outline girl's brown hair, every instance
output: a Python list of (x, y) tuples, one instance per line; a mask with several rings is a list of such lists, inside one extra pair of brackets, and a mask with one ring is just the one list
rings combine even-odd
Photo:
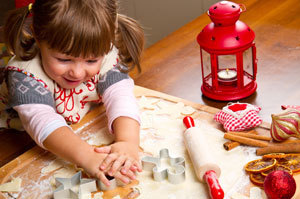
[[(108, 53), (112, 47), (113, 43), (119, 50), (120, 61), (128, 66), (128, 70), (132, 69), (136, 64), (140, 71), (140, 59), (142, 51), (144, 47), (144, 34), (140, 25), (134, 20), (126, 16), (117, 13), (117, 4), (115, 0), (36, 0), (30, 11), (27, 7), (14, 10), (9, 14), (4, 27), (4, 39), (9, 52), (15, 55), (22, 60), (29, 60), (35, 57), (39, 51), (36, 42), (46, 42), (50, 48), (75, 57), (81, 56), (85, 58), (102, 56)], [(32, 22), (27, 16), (32, 12)]]

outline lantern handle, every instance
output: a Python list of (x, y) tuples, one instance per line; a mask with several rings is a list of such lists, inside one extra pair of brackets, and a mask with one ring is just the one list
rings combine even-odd
[(246, 11), (246, 6), (243, 4), (239, 4), (241, 12), (241, 13)]

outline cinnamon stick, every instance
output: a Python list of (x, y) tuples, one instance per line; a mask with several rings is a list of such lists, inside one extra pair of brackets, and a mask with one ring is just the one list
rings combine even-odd
[(300, 143), (296, 143), (297, 142), (293, 143), (289, 143), (273, 145), (261, 148), (256, 150), (256, 154), (259, 155), (263, 155), (271, 153), (300, 153)]
[(225, 142), (223, 145), (224, 149), (228, 151), (240, 145), (240, 143), (239, 142), (231, 141), (227, 141), (229, 142)]
[(241, 137), (243, 136), (234, 135), (229, 133), (225, 133), (224, 136), (225, 139), (227, 139), (238, 142), (245, 145), (252, 146), (260, 147), (264, 147), (268, 146), (268, 143), (264, 141), (256, 140), (251, 138)]
[(245, 133), (258, 135), (258, 132), (256, 130), (252, 129), (253, 130), (245, 131), (228, 131), (231, 133)]
[[(224, 149), (228, 151), (240, 145), (240, 143), (235, 141), (229, 141), (223, 144)], [(247, 132), (242, 132), (244, 133), (258, 135), (258, 132), (254, 130), (251, 130)], [(231, 131), (233, 132), (228, 132), (231, 133), (241, 133), (239, 132), (235, 132)]]
[(267, 136), (258, 135), (246, 133), (238, 132), (240, 133), (236, 132), (227, 132), (233, 135), (237, 135), (243, 137), (251, 138), (259, 140), (270, 141), (271, 141), (272, 138)]

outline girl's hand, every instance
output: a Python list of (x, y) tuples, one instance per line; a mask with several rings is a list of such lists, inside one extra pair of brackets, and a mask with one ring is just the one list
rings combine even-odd
[(136, 178), (135, 173), (136, 171), (140, 172), (142, 171), (141, 166), (139, 162), (138, 149), (138, 147), (133, 145), (132, 143), (123, 141), (122, 142), (120, 141), (108, 146), (97, 148), (95, 148), (95, 152), (109, 154), (102, 163), (100, 167), (101, 172), (102, 171), (107, 171), (109, 175), (113, 176), (117, 173), (116, 172), (120, 170), (120, 173), (127, 176), (128, 177), (133, 180)]
[[(110, 183), (106, 176), (106, 172), (99, 169), (100, 166), (102, 162), (106, 159), (108, 155), (104, 153), (96, 153), (95, 151), (91, 151), (91, 153), (85, 155), (87, 156), (83, 159), (85, 159), (80, 166), (81, 167), (89, 174), (94, 177), (102, 181), (106, 186), (110, 186)], [(123, 174), (119, 172), (117, 172), (113, 175), (117, 178), (120, 179), (123, 183), (127, 184), (130, 182), (130, 178)]]
[(107, 154), (98, 154), (93, 151), (88, 152), (85, 157), (81, 158), (80, 159), (80, 165), (77, 165), (82, 168), (83, 168), (85, 172), (86, 172), (90, 175), (100, 180), (107, 186), (109, 186), (109, 180), (106, 178), (105, 173), (98, 168), (102, 163), (107, 156)]

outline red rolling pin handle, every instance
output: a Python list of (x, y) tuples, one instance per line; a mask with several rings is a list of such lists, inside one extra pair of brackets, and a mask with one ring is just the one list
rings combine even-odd
[(183, 122), (187, 128), (194, 127), (195, 127), (194, 121), (192, 117), (188, 116), (186, 116), (185, 118), (184, 116)]
[(210, 192), (211, 199), (223, 199), (224, 197), (224, 192), (220, 185), (219, 184), (215, 171), (211, 170), (210, 170), (205, 173), (204, 178), (209, 188), (209, 192)]

